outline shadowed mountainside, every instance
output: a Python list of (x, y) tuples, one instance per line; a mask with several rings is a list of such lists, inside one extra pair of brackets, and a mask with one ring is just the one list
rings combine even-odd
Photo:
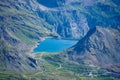
[(79, 63), (84, 63), (97, 65), (109, 71), (114, 75), (118, 75), (119, 77), (120, 73), (120, 63), (119, 65), (120, 57), (120, 52), (119, 54), (120, 50), (120, 29), (119, 27), (113, 28), (107, 28), (98, 27), (91, 29), (84, 38), (81, 39), (76, 45), (69, 49), (68, 50), (67, 55), (69, 59), (75, 61)]

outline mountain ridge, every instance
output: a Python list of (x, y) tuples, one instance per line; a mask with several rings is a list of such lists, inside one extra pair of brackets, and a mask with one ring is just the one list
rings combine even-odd
[(95, 28), (90, 30), (86, 36), (82, 39), (74, 46), (72, 48), (68, 49), (67, 55), (69, 59), (75, 61), (79, 63), (85, 63), (97, 65), (108, 70), (109, 71), (114, 73), (114, 72), (119, 74), (120, 72), (119, 65), (120, 55), (119, 57), (120, 47), (120, 40), (119, 27), (113, 28), (106, 28), (97, 27)]

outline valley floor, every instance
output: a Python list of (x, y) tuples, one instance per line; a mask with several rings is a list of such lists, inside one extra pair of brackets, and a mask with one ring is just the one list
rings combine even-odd
[(78, 64), (74, 62), (65, 60), (61, 57), (60, 57), (58, 53), (48, 54), (50, 53), (39, 53), (38, 55), (37, 53), (35, 58), (36, 58), (38, 62), (39, 67), (40, 65), (40, 70), (37, 71), (33, 73), (25, 73), (10, 71), (5, 71), (5, 70), (1, 72), (0, 73), (0, 80), (119, 80), (114, 78), (110, 76), (110, 74), (96, 66), (90, 65), (86, 65)]

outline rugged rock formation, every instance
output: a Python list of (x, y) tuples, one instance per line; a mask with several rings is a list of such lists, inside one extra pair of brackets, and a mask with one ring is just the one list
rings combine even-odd
[[(49, 24), (51, 25), (48, 25), (52, 28), (51, 31), (56, 32), (61, 36), (65, 38), (75, 38), (79, 39), (86, 35), (86, 33), (90, 30), (88, 29), (97, 26), (95, 25), (100, 26), (115, 26), (120, 25), (119, 21), (120, 17), (119, 7), (116, 3), (116, 1), (108, 0), (107, 1), (103, 0), (102, 1), (100, 0), (69, 0), (63, 1), (58, 0), (48, 1), (47, 5), (46, 4), (44, 1), (42, 2), (41, 2), (42, 0), (38, 0), (39, 4), (40, 8), (36, 9), (36, 11), (41, 18)], [(51, 6), (53, 5), (55, 7), (50, 7), (51, 4)], [(51, 3), (56, 3), (55, 5)], [(62, 7), (61, 5), (62, 3)], [(50, 6), (46, 6), (48, 5)]]
[(86, 17), (83, 15), (78, 12), (80, 11), (71, 11), (73, 10), (67, 11), (68, 10), (61, 11), (62, 10), (58, 11), (49, 11), (51, 12), (45, 11), (38, 11), (39, 16), (41, 17), (47, 22), (51, 25), (52, 25), (52, 27), (51, 31), (53, 32), (57, 32), (61, 37), (68, 38), (76, 38), (78, 39), (84, 36), (88, 32), (89, 28)]

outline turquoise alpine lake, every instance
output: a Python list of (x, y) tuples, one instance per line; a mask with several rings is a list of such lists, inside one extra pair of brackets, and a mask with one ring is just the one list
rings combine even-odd
[(59, 52), (66, 49), (71, 47), (77, 43), (79, 41), (77, 40), (70, 40), (60, 39), (52, 38), (48, 38), (44, 40), (45, 41), (39, 42), (39, 43), (35, 49), (34, 48), (34, 53), (43, 52)]

